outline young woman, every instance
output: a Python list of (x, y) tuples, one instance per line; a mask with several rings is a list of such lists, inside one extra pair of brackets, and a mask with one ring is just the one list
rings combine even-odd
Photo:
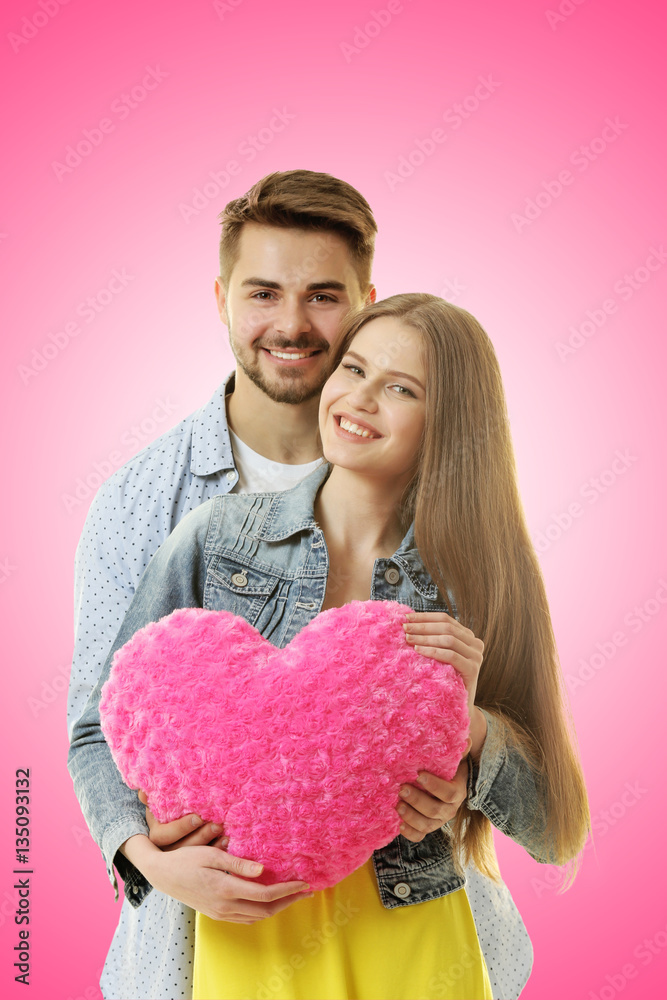
[[(219, 496), (186, 516), (152, 560), (128, 615), (134, 629), (183, 605), (225, 609), (246, 617), (273, 644), (284, 647), (319, 611), (355, 600), (394, 599), (415, 608), (405, 621), (406, 640), (422, 653), (452, 664), (465, 680), (471, 717), (468, 797), (448, 826), (450, 785), (433, 775), (421, 774), (419, 785), (401, 788), (402, 834), (336, 887), (306, 897), (301, 882), (266, 889), (239, 878), (237, 894), (221, 912), (197, 915), (194, 997), (215, 998), (476, 998), (493, 996), (461, 875), (460, 860), (471, 859), (487, 876), (498, 876), (490, 823), (522, 844), (536, 860), (561, 865), (575, 858), (583, 847), (590, 821), (583, 777), (567, 726), (554, 640), (545, 591), (520, 504), (501, 379), (491, 342), (471, 315), (431, 295), (398, 295), (366, 308), (347, 321), (337, 365), (321, 396), (320, 428), (326, 464), (287, 493)], [(160, 889), (160, 851), (133, 856), (125, 854)]]

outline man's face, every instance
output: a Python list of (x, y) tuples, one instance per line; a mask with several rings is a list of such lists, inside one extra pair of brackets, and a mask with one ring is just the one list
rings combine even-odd
[(375, 289), (361, 290), (351, 254), (345, 241), (335, 233), (285, 229), (249, 223), (243, 227), (240, 239), (240, 252), (225, 291), (219, 278), (216, 282), (216, 295), (220, 316), (229, 329), (231, 347), (240, 370), (269, 397), (278, 402), (298, 404), (317, 396), (329, 372), (331, 355), (344, 317), (350, 309), (362, 306), (367, 298), (374, 299)]

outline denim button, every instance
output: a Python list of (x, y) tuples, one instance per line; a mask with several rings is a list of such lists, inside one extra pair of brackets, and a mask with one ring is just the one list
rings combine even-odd
[(396, 896), (403, 899), (407, 898), (411, 893), (411, 888), (407, 883), (401, 882), (394, 886), (393, 892)]
[(139, 891), (139, 888), (135, 885), (133, 885), (132, 888), (132, 893), (136, 895)]
[(400, 579), (400, 573), (398, 569), (394, 567), (390, 567), (385, 571), (384, 577), (387, 583), (394, 585), (398, 583)]
[(242, 573), (236, 573), (232, 575), (231, 580), (234, 585), (240, 587), (245, 587), (248, 582), (247, 577)]

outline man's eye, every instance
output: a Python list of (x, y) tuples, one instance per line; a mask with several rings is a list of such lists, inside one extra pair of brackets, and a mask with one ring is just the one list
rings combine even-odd
[(266, 290), (262, 290), (253, 294), (252, 297), (264, 301), (273, 297), (272, 293)]
[(317, 300), (321, 301), (336, 302), (337, 299), (330, 295), (323, 293), (318, 293), (313, 297), (312, 302)]

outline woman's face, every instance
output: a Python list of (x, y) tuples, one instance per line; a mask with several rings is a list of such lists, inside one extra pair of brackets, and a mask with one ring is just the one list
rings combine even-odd
[(425, 420), (425, 374), (420, 333), (393, 317), (380, 317), (366, 323), (355, 336), (340, 364), (325, 384), (321, 396), (319, 419), (324, 457), (334, 465), (393, 480), (402, 479), (407, 484), (415, 468)]

